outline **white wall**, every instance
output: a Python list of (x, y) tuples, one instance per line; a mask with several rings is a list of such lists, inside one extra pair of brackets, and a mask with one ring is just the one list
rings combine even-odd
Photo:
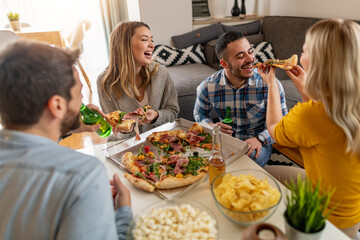
[(128, 10), (127, 12), (128, 16), (128, 19), (131, 21), (140, 21), (139, 3), (139, 1), (137, 0), (126, 0), (126, 6)]
[[(246, 6), (247, 14), (266, 15), (294, 16), (316, 17), (327, 18), (338, 18), (353, 19), (360, 20), (360, 0), (245, 0)], [(228, 16), (234, 3), (234, 0), (226, 0), (226, 9)], [(238, 0), (239, 6), (241, 5), (241, 0)]]
[[(326, 18), (340, 18), (360, 20), (360, 0), (245, 0), (246, 6), (246, 11), (248, 15), (269, 15), (292, 16), (319, 17)], [(185, 33), (192, 30), (192, 17), (191, 0), (139, 0), (140, 14), (140, 19), (149, 25), (154, 36), (155, 43), (166, 44), (170, 44), (171, 40), (171, 36)], [(226, 3), (226, 9), (225, 16), (231, 16), (230, 12), (235, 0), (218, 0)], [(238, 0), (239, 7), (241, 4), (241, 0)]]
[[(271, 0), (270, 7), (270, 14), (273, 15), (303, 16), (310, 17), (335, 18), (340, 18), (360, 20), (360, 0), (298, 0), (294, 1), (288, 0)], [(258, 0), (263, 1), (265, 0)]]
[(178, 35), (192, 30), (192, 15), (191, 0), (139, 0), (140, 16), (140, 20), (148, 24), (154, 37), (155, 44), (165, 44), (170, 45), (171, 36)]

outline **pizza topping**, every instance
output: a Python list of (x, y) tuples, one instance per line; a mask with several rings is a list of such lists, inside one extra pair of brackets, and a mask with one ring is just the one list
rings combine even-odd
[(124, 116), (126, 113), (124, 112), (120, 112), (119, 114), (119, 118), (118, 123), (121, 124)]
[(176, 173), (176, 178), (183, 178), (183, 174), (179, 173), (177, 175)]
[(173, 155), (168, 159), (167, 164), (171, 165), (176, 164), (177, 160), (181, 157), (178, 155)]
[(189, 159), (185, 157), (180, 157), (182, 158), (178, 158), (176, 164), (175, 169), (174, 167), (173, 173), (176, 174), (182, 173), (186, 170), (185, 169), (181, 169), (181, 167), (185, 168), (187, 165), (189, 161)]
[(198, 174), (198, 170), (203, 166), (206, 166), (207, 162), (201, 157), (197, 156), (191, 156), (193, 157), (189, 157), (189, 161), (187, 165), (186, 170), (184, 172), (185, 176), (187, 174), (191, 174), (196, 176)]
[(182, 152), (183, 148), (182, 144), (173, 142), (169, 144), (171, 145), (170, 146), (175, 153)]
[(146, 177), (152, 181), (152, 182), (156, 183), (156, 182), (160, 181), (160, 175), (157, 175), (151, 172), (146, 176)]
[(145, 154), (148, 154), (150, 151), (150, 146), (145, 146), (144, 148)]
[(171, 136), (167, 134), (163, 134), (165, 135), (162, 135), (159, 141), (161, 142), (159, 143), (165, 143), (174, 142), (178, 139), (177, 138), (176, 136)]
[(137, 177), (139, 177), (145, 180), (146, 180), (145, 176), (139, 172), (136, 172), (134, 175)]
[(198, 143), (199, 143), (204, 140), (205, 140), (206, 137), (204, 136), (199, 136), (197, 132), (193, 131), (188, 131), (186, 135), (186, 137), (189, 143), (193, 144)]

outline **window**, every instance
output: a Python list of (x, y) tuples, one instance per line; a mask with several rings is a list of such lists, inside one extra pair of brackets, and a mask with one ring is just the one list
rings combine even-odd
[(3, 28), (8, 22), (6, 15), (8, 11), (18, 12), (20, 15), (20, 21), (31, 24), (31, 28), (45, 30), (51, 30), (58, 29), (62, 30), (64, 39), (76, 26), (83, 18), (91, 22), (91, 28), (87, 31), (83, 41), (84, 51), (81, 57), (84, 66), (88, 72), (94, 72), (99, 73), (108, 65), (108, 59), (99, 4), (99, 0), (15, 0), (1, 0), (0, 3), (1, 14), (0, 19), (0, 27)]

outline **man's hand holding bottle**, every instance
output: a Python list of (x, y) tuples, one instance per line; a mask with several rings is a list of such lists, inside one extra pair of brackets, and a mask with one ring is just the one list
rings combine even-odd
[(230, 126), (222, 122), (217, 122), (219, 123), (214, 124), (216, 123), (210, 123), (208, 124), (212, 126), (212, 127), (216, 125), (220, 126), (220, 129), (222, 133), (232, 136), (233, 133), (232, 126)]

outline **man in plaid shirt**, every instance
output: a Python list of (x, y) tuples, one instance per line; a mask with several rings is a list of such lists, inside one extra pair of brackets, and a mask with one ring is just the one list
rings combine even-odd
[[(253, 69), (255, 57), (253, 50), (248, 41), (241, 32), (228, 32), (221, 35), (217, 41), (215, 50), (220, 63), (223, 68), (206, 79), (197, 88), (197, 97), (194, 110), (194, 117), (197, 122), (205, 121), (211, 125), (214, 125), (209, 115), (213, 107), (221, 121), (215, 124), (220, 125), (222, 133), (232, 135), (248, 143), (249, 150), (246, 154), (261, 166), (265, 165), (269, 159), (272, 152), (272, 140), (267, 130), (266, 125), (267, 95), (268, 91), (266, 84), (258, 73), (258, 69)], [(227, 105), (231, 107), (231, 114), (233, 122), (232, 127), (221, 122), (224, 119)], [(278, 80), (283, 115), (287, 114), (284, 89)]]

